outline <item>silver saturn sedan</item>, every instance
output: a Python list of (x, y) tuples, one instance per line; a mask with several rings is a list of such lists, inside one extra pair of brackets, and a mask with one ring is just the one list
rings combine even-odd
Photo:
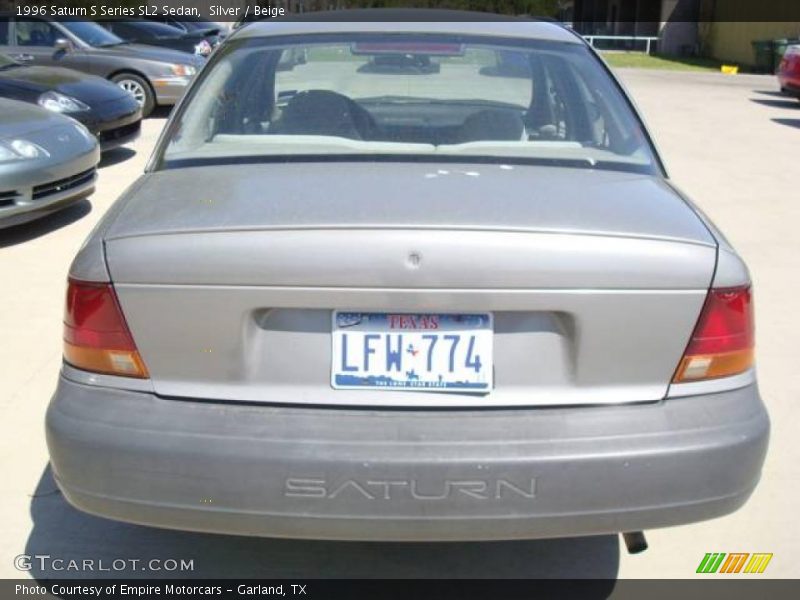
[(94, 191), (97, 165), (100, 157), (100, 148), (97, 140), (83, 125), (73, 119), (24, 102), (0, 98), (0, 229), (26, 222), (51, 213), (88, 196)]
[(248, 24), (225, 40), (174, 113), (144, 175), (118, 200), (75, 258), (69, 276), (64, 331), (64, 366), (46, 418), (53, 471), (66, 498), (81, 510), (114, 519), (169, 528), (252, 535), (353, 540), (488, 540), (630, 532), (697, 521), (731, 513), (746, 501), (757, 483), (768, 445), (769, 420), (756, 386), (752, 290), (748, 270), (720, 232), (670, 181), (641, 119), (608, 68), (576, 34), (554, 23), (529, 21), (366, 22), (360, 17), (352, 22), (298, 20)]

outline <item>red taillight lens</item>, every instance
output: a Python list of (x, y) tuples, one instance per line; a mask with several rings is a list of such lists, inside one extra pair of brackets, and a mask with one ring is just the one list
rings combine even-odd
[(112, 284), (83, 282), (69, 279), (64, 324), (64, 359), (76, 368), (102, 373), (132, 377), (147, 378), (148, 374), (127, 326), (114, 290)]
[(694, 332), (674, 377), (675, 383), (731, 376), (745, 371), (753, 365), (754, 335), (754, 324), (752, 298), (750, 286), (742, 287), (710, 290)]

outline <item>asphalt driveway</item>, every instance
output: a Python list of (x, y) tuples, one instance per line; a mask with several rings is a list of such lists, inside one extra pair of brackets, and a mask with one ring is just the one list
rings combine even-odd
[[(800, 294), (800, 206), (797, 177), (800, 140), (800, 103), (777, 96), (774, 77), (628, 70), (621, 73), (654, 132), (672, 177), (723, 229), (751, 266), (755, 289), (759, 379), (773, 422), (773, 438), (761, 485), (747, 505), (734, 515), (700, 524), (648, 532), (649, 552), (629, 557), (615, 536), (565, 540), (462, 544), (373, 544), (254, 539), (166, 531), (116, 523), (82, 514), (65, 504), (49, 473), (43, 426), (44, 413), (60, 367), (62, 302), (69, 263), (84, 238), (126, 186), (141, 172), (164, 121), (163, 116), (146, 120), (142, 138), (130, 149), (121, 149), (103, 162), (97, 193), (87, 201), (40, 222), (0, 232), (0, 428), (0, 578), (20, 577), (14, 558), (21, 554), (101, 560), (108, 566), (115, 559), (192, 559), (192, 573), (146, 572), (128, 562), (123, 572), (99, 572), (95, 575), (235, 577), (691, 577), (705, 552), (774, 552), (766, 577), (799, 577), (796, 507), (800, 498), (800, 444), (796, 443), (800, 401), (800, 369), (797, 364), (800, 321), (796, 294)], [(93, 575), (60, 571), (35, 563), (29, 575), (39, 577)]]

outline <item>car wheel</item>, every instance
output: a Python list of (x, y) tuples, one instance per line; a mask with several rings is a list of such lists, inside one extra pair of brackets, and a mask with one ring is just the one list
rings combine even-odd
[(142, 108), (143, 117), (148, 117), (155, 107), (155, 96), (148, 82), (143, 78), (137, 75), (129, 73), (123, 73), (110, 78), (118, 86), (132, 94)]

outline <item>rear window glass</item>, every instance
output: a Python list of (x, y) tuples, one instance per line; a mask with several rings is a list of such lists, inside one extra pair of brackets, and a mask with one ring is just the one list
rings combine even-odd
[(285, 157), (397, 157), (422, 160), (483, 158), (501, 161), (551, 161), (573, 166), (617, 168), (649, 173), (655, 171), (653, 155), (637, 119), (599, 62), (580, 44), (558, 42), (493, 40), (485, 37), (401, 36), (372, 37), (351, 35), (327, 37), (325, 42), (295, 38), (286, 43), (270, 43), (270, 38), (229, 43), (205, 75), (180, 116), (163, 154), (166, 161), (210, 161), (240, 157), (274, 159)]

